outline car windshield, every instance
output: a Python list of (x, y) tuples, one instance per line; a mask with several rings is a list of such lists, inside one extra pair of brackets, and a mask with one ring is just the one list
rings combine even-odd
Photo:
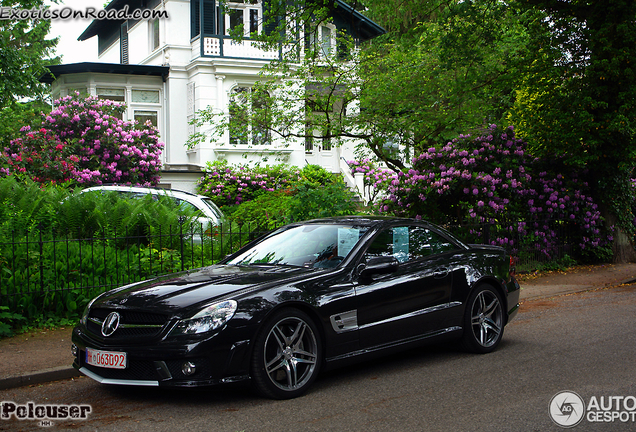
[(352, 250), (369, 227), (346, 225), (320, 224), (311, 224), (288, 229), (265, 239), (228, 262), (233, 265), (288, 265), (315, 268), (332, 268), (337, 266)]
[(220, 210), (214, 203), (211, 199), (207, 198), (202, 198), (203, 203), (209, 208), (212, 213), (216, 218), (217, 222), (223, 219), (223, 215), (220, 211)]

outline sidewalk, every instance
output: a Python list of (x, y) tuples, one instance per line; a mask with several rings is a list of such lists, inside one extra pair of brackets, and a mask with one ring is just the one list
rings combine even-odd
[[(61, 328), (52, 330), (39, 330), (9, 338), (0, 340), (0, 390), (70, 378), (81, 375), (71, 365), (73, 361), (70, 349), (72, 328)], [(628, 264), (585, 266), (576, 267), (566, 272), (554, 272), (537, 276), (529, 274), (518, 276), (521, 287), (521, 302), (528, 301), (595, 289), (603, 288), (636, 282), (636, 264)]]

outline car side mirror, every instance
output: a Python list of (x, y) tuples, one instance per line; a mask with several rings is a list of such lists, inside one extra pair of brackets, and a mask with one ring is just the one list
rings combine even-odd
[(373, 275), (382, 274), (386, 274), (391, 273), (397, 271), (399, 265), (399, 261), (393, 256), (382, 256), (369, 259), (360, 272), (361, 278), (368, 279)]

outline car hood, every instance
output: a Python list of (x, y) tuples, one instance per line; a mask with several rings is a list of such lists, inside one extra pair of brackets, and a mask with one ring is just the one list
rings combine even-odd
[(187, 272), (164, 276), (122, 287), (106, 293), (95, 300), (91, 307), (96, 308), (121, 309), (132, 309), (171, 315), (187, 314), (191, 309), (195, 309), (219, 298), (227, 297), (247, 289), (251, 291), (261, 288), (292, 281), (308, 273), (316, 272), (316, 270), (299, 267), (277, 266), (240, 266), (216, 265)]

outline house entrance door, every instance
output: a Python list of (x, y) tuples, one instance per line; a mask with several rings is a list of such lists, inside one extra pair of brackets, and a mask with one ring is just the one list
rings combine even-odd
[(321, 166), (330, 172), (338, 172), (338, 153), (337, 149), (333, 149), (330, 142), (326, 140), (315, 139), (305, 143), (305, 158), (307, 163)]

